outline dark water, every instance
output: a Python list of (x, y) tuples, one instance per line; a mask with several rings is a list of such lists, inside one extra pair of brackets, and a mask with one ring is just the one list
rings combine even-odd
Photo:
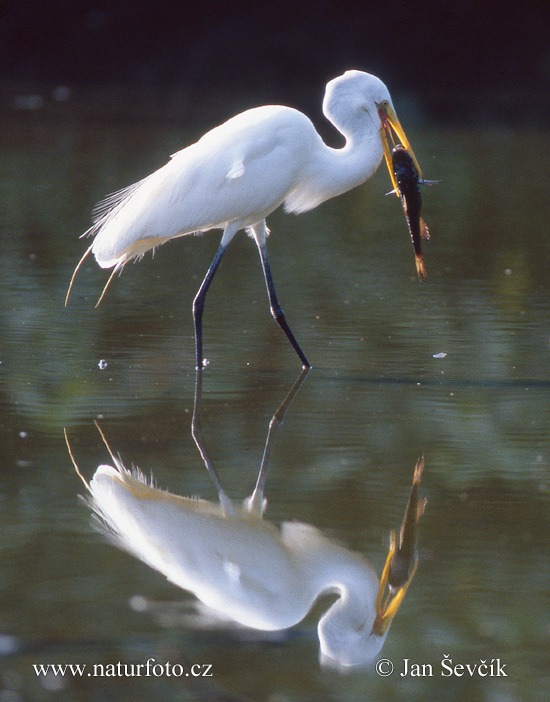
[[(390, 530), (400, 527), (416, 458), (426, 456), (422, 493), (429, 500), (419, 529), (420, 565), (380, 654), (368, 666), (346, 674), (320, 666), (316, 622), (333, 601), (324, 597), (304, 621), (287, 631), (268, 635), (226, 627), (205, 628), (192, 623), (194, 599), (138, 560), (108, 544), (90, 525), (89, 511), (76, 497), (85, 491), (72, 467), (62, 433), (66, 427), (79, 468), (88, 480), (109, 457), (93, 422), (98, 420), (113, 450), (172, 492), (216, 501), (216, 493), (190, 433), (195, 381), (191, 301), (219, 241), (215, 232), (170, 243), (114, 280), (99, 309), (93, 309), (107, 276), (90, 260), (78, 274), (68, 308), (62, 305), (71, 273), (87, 244), (76, 237), (87, 228), (93, 202), (148, 173), (188, 140), (173, 124), (83, 119), (4, 111), (0, 171), (1, 288), (0, 293), (0, 556), (0, 649), (0, 698), (16, 702), (29, 699), (320, 700), (397, 699), (543, 700), (550, 682), (550, 471), (550, 346), (548, 254), (546, 132), (414, 130), (404, 121), (426, 177), (444, 180), (424, 193), (424, 213), (433, 237), (424, 247), (429, 283), (416, 280), (412, 249), (397, 198), (384, 198), (390, 182), (382, 168), (372, 182), (299, 218), (276, 212), (271, 218), (270, 256), (279, 296), (295, 334), (314, 367), (290, 407), (274, 444), (266, 487), (266, 519), (276, 525), (295, 520), (311, 524), (347, 548), (364, 554), (380, 574), (387, 553)], [(204, 374), (202, 422), (205, 443), (227, 494), (238, 501), (251, 494), (271, 417), (298, 377), (299, 361), (271, 319), (254, 242), (241, 234), (232, 244), (209, 294), (204, 320), (205, 354), (211, 362)], [(35, 676), (33, 663), (143, 663), (150, 658), (185, 665), (212, 664), (212, 678)], [(441, 665), (450, 658), (454, 665), (496, 661), (487, 676)], [(394, 674), (385, 678), (374, 671), (380, 657), (394, 662)]]

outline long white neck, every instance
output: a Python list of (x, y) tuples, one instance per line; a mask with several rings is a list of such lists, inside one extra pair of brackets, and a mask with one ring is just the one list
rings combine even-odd
[(346, 143), (343, 148), (337, 149), (326, 147), (326, 151), (322, 159), (326, 165), (324, 171), (328, 181), (326, 185), (327, 189), (331, 191), (330, 198), (339, 195), (365, 182), (375, 173), (381, 162), (383, 155), (383, 148), (378, 132), (372, 124), (367, 122), (367, 128), (361, 130), (356, 129), (347, 133), (340, 128), (346, 139)]
[(332, 591), (339, 593), (341, 604), (353, 612), (352, 618), (355, 624), (360, 624), (370, 617), (374, 620), (374, 603), (378, 589), (378, 577), (368, 561), (362, 554), (351, 551), (328, 538), (314, 527), (297, 522), (289, 523), (285, 522), (281, 527), (282, 541), (289, 550), (297, 554), (296, 561), (299, 565), (303, 581), (308, 583), (307, 589), (316, 597), (323, 593)]
[(285, 200), (285, 211), (298, 213), (306, 211), (363, 183), (375, 173), (383, 157), (383, 147), (378, 131), (378, 127), (369, 113), (363, 110), (354, 112), (351, 116), (338, 111), (325, 110), (326, 116), (344, 137), (347, 143), (341, 148), (328, 147), (318, 136), (317, 148), (313, 149), (308, 163), (299, 182)]
[(335, 170), (334, 176), (335, 186), (340, 193), (362, 183), (374, 174), (380, 164), (383, 154), (383, 148), (379, 133), (381, 123), (375, 104), (364, 101), (359, 91), (350, 91), (347, 82), (340, 78), (328, 85), (323, 102), (323, 112), (325, 116), (345, 138), (347, 144), (341, 149), (328, 149), (327, 154), (328, 159), (333, 162)]
[(378, 591), (378, 579), (373, 569), (365, 558), (360, 554), (351, 552), (325, 538), (318, 532), (312, 530), (308, 532), (303, 532), (300, 545), (300, 566), (307, 574), (305, 579), (312, 593), (334, 592), (340, 596), (328, 609), (319, 622), (318, 631), (322, 656), (325, 662), (343, 666), (364, 664), (376, 656), (384, 644), (386, 633), (382, 636), (371, 633), (376, 614), (376, 598)]

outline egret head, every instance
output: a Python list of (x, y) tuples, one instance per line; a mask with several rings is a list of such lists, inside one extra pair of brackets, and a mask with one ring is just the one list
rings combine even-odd
[(376, 576), (365, 578), (364, 572), (359, 579), (349, 568), (345, 579), (346, 585), (338, 588), (340, 596), (321, 618), (318, 627), (318, 633), (320, 645), (320, 659), (322, 664), (329, 667), (343, 668), (366, 665), (378, 655), (384, 644), (391, 624), (398, 611), (416, 571), (417, 560), (415, 560), (405, 580), (397, 588), (392, 588), (389, 581), (393, 559), (397, 545), (393, 531), (390, 548), (379, 583)]
[(327, 83), (323, 105), (323, 110), (326, 116), (346, 135), (346, 131), (351, 132), (350, 127), (359, 120), (364, 119), (367, 114), (379, 135), (382, 143), (385, 158), (393, 185), (397, 191), (397, 186), (393, 170), (391, 154), (392, 149), (390, 142), (394, 143), (393, 132), (397, 135), (399, 142), (405, 147), (412, 157), (420, 178), (422, 177), (420, 168), (397, 116), (387, 87), (380, 79), (371, 74), (356, 70), (350, 70)]
[(376, 616), (374, 611), (362, 622), (354, 622), (346, 616), (344, 611), (334, 611), (334, 607), (338, 608), (338, 603), (322, 617), (319, 623), (318, 632), (320, 647), (320, 662), (324, 667), (343, 669), (358, 666), (365, 666), (378, 656), (385, 642), (389, 627), (389, 623), (383, 632), (373, 631), (373, 624)]
[(340, 128), (359, 119), (363, 119), (368, 115), (376, 130), (380, 130), (382, 125), (377, 103), (387, 103), (391, 105), (391, 99), (388, 89), (380, 79), (373, 75), (357, 70), (348, 70), (344, 74), (333, 79), (327, 84), (323, 104), (323, 112)]

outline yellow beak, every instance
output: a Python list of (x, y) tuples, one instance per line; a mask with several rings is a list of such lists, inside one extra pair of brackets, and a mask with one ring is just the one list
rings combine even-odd
[(409, 153), (412, 158), (419, 177), (422, 181), (422, 175), (421, 170), (413, 151), (395, 112), (389, 102), (385, 101), (382, 103), (377, 103), (377, 108), (381, 121), (380, 136), (383, 146), (385, 159), (393, 186), (398, 197), (399, 193), (394, 173), (392, 159), (392, 150), (390, 144), (390, 138), (393, 143), (392, 128), (399, 140), (399, 141)]
[(392, 530), (391, 537), (391, 543), (387, 559), (381, 576), (378, 593), (376, 601), (376, 616), (372, 628), (371, 633), (381, 636), (385, 634), (392, 622), (403, 600), (416, 571), (417, 566), (417, 562), (415, 562), (407, 582), (394, 593), (390, 592), (385, 597), (385, 593), (388, 582), (388, 578), (392, 559), (396, 549), (396, 535)]

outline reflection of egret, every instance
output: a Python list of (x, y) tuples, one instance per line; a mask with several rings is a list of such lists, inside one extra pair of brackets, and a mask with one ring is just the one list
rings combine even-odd
[(113, 275), (129, 261), (173, 238), (199, 231), (223, 229), (220, 245), (193, 302), (197, 368), (202, 367), (202, 318), (206, 294), (226, 249), (237, 231), (246, 228), (257, 244), (263, 268), (272, 314), (298, 355), (304, 367), (310, 365), (289, 327), (276, 296), (266, 248), (267, 228), (265, 218), (283, 203), (287, 212), (304, 212), (363, 183), (374, 174), (384, 154), (395, 186), (388, 137), (391, 126), (407, 149), (411, 149), (395, 114), (387, 88), (377, 77), (358, 71), (349, 71), (328, 83), (323, 104), (324, 114), (346, 138), (346, 145), (339, 149), (329, 148), (322, 140), (309, 119), (297, 110), (281, 106), (265, 106), (245, 111), (204, 135), (198, 142), (176, 153), (169, 163), (141, 181), (113, 195), (98, 206), (94, 223), (90, 231), (96, 237), (75, 270), (91, 250), (101, 268), (114, 268)]
[[(91, 505), (115, 543), (162, 573), (173, 583), (191, 592), (214, 613), (245, 626), (264, 631), (283, 630), (296, 624), (304, 618), (320, 595), (332, 592), (339, 596), (319, 621), (318, 632), (323, 663), (345, 666), (365, 664), (379, 652), (414, 571), (405, 580), (388, 603), (382, 601), (391, 568), (386, 567), (380, 584), (373, 569), (365, 558), (330, 540), (314, 527), (300, 522), (284, 522), (279, 529), (262, 517), (265, 507), (264, 491), (267, 463), (276, 431), (305, 376), (304, 371), (272, 420), (256, 485), (251, 497), (241, 505), (234, 504), (226, 494), (208, 456), (200, 430), (200, 392), (201, 376), (198, 372), (193, 424), (193, 435), (218, 492), (219, 504), (178, 496), (156, 488), (136, 469), (130, 473), (110, 451), (114, 466), (101, 465), (87, 486)], [(393, 554), (390, 550), (389, 565)]]

